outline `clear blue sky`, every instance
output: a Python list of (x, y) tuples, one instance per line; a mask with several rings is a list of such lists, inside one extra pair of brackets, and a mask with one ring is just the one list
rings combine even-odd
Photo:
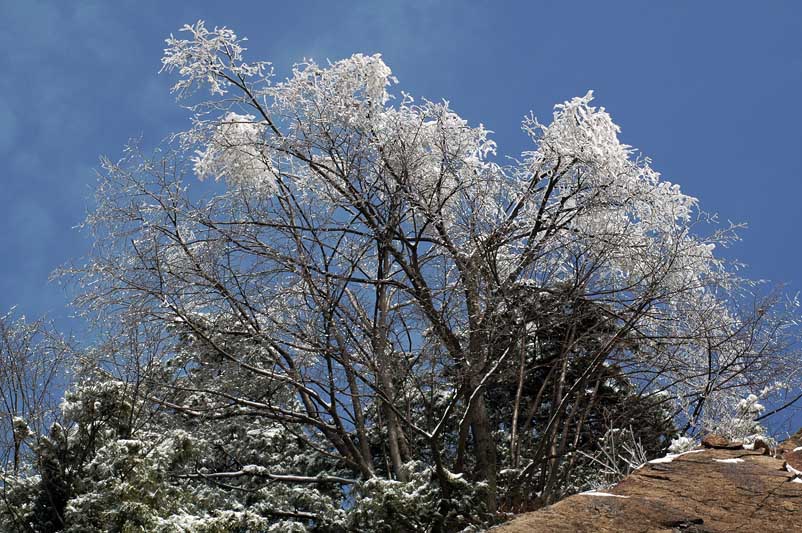
[(75, 228), (89, 209), (99, 154), (117, 157), (128, 138), (142, 135), (146, 145), (156, 145), (166, 134), (186, 127), (187, 114), (176, 105), (168, 89), (172, 79), (157, 74), (165, 37), (183, 24), (204, 18), (209, 26), (226, 25), (249, 38), (249, 57), (272, 60), (282, 78), (293, 62), (306, 57), (337, 59), (357, 52), (381, 52), (407, 92), (433, 99), (447, 98), (458, 112), (493, 129), (501, 151), (513, 155), (526, 146), (518, 126), (522, 116), (530, 111), (547, 120), (554, 104), (594, 88), (598, 104), (606, 107), (623, 130), (623, 140), (648, 154), (665, 177), (701, 199), (703, 207), (727, 219), (749, 223), (743, 242), (727, 252), (749, 264), (751, 276), (787, 282), (791, 290), (801, 290), (802, 161), (802, 1), (670, 1), (586, 1), (230, 2), (78, 1), (0, 0), (0, 236), (0, 313), (14, 305), (30, 317), (46, 313), (69, 328), (66, 291), (46, 280), (53, 269), (88, 252), (88, 240)]

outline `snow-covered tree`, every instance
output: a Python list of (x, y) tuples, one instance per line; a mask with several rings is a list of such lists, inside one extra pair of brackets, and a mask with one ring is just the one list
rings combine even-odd
[(16, 474), (29, 463), (33, 437), (45, 431), (57, 415), (60, 392), (69, 379), (66, 374), (70, 345), (44, 320), (27, 320), (10, 313), (0, 317), (0, 460), (4, 474)]
[[(766, 297), (713, 252), (735, 239), (735, 227), (718, 228), (678, 186), (662, 179), (649, 160), (618, 140), (619, 128), (589, 93), (557, 105), (550, 124), (528, 117), (522, 123), (532, 148), (503, 165), (487, 128), (471, 125), (447, 105), (391, 92), (397, 81), (379, 55), (356, 55), (324, 66), (307, 59), (279, 80), (267, 62), (245, 62), (243, 41), (227, 28), (210, 29), (201, 22), (183, 28), (189, 38), (169, 38), (162, 65), (179, 76), (174, 89), (193, 112), (191, 127), (150, 158), (132, 146), (120, 162), (104, 161), (95, 210), (86, 222), (96, 238), (93, 257), (78, 273), (86, 289), (78, 302), (111, 338), (132, 325), (153, 330), (159, 347), (144, 365), (138, 355), (120, 359), (139, 396), (199, 451), (194, 463), (175, 464), (169, 453), (147, 459), (168, 483), (242, 521), (238, 529), (355, 527), (390, 532), (394, 520), (420, 530), (450, 531), (487, 524), (502, 505), (536, 499), (545, 504), (580, 484), (578, 447), (593, 453), (603, 435), (628, 419), (647, 420), (668, 437), (671, 418), (691, 435), (729, 413), (720, 408), (753, 393), (798, 385), (795, 324), (781, 297)], [(147, 424), (134, 435), (104, 443), (105, 462), (140, 460)], [(101, 505), (85, 498), (68, 503), (66, 510)], [(187, 516), (204, 507), (188, 503)], [(212, 100), (197, 97), (206, 88)]]

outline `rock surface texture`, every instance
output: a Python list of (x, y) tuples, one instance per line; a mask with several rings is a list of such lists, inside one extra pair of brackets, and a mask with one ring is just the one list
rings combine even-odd
[(582, 532), (593, 533), (663, 532), (710, 533), (745, 533), (802, 532), (802, 430), (767, 455), (765, 449), (735, 449), (716, 440), (715, 447), (703, 448), (653, 461), (643, 466), (606, 493), (580, 493), (538, 511), (522, 515), (492, 531), (496, 533)]

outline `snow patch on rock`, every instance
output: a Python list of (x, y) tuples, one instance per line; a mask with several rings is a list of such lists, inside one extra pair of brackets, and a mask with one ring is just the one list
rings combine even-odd
[(649, 464), (670, 463), (676, 458), (684, 455), (693, 453), (697, 453), (705, 451), (704, 449), (698, 449), (694, 450), (690, 450), (682, 453), (676, 454), (672, 454), (670, 453), (663, 457), (655, 459), (648, 461), (648, 465)]
[(612, 494), (612, 493), (603, 492), (599, 492), (591, 490), (591, 491), (582, 492), (581, 494), (586, 496), (607, 497), (625, 498), (626, 500), (630, 496)]

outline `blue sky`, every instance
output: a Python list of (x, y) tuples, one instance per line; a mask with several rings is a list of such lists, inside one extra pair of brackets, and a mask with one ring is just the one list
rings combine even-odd
[(282, 78), (294, 62), (306, 57), (337, 59), (358, 52), (381, 52), (407, 92), (433, 99), (446, 98), (459, 113), (492, 129), (502, 152), (512, 155), (527, 147), (518, 123), (530, 111), (547, 120), (554, 104), (592, 89), (623, 130), (622, 139), (650, 156), (664, 176), (701, 200), (702, 206), (728, 220), (748, 222), (743, 242), (726, 252), (750, 265), (750, 276), (788, 283), (790, 290), (801, 290), (802, 158), (802, 2), (683, 1), (661, 2), (590, 1), (252, 2), (60, 2), (0, 0), (0, 159), (0, 313), (14, 305), (28, 316), (50, 315), (66, 328), (78, 326), (67, 319), (69, 290), (47, 281), (50, 271), (70, 261), (80, 262), (90, 243), (76, 228), (89, 209), (99, 154), (117, 157), (128, 138), (142, 135), (146, 146), (154, 146), (169, 133), (186, 127), (187, 113), (176, 105), (168, 90), (172, 78), (157, 75), (165, 37), (185, 23), (205, 18), (208, 26), (226, 25), (249, 38), (249, 57), (271, 60)]

